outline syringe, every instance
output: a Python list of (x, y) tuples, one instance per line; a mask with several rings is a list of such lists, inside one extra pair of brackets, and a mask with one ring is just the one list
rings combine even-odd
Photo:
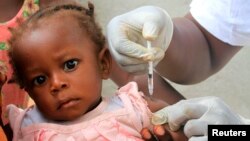
[[(153, 61), (149, 61), (148, 64), (148, 90), (151, 97), (153, 94)], [(147, 49), (150, 50), (151, 48), (151, 42), (149, 41), (147, 41)]]

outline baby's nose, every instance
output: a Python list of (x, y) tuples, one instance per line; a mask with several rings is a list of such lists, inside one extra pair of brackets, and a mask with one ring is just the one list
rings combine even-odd
[(68, 83), (66, 78), (62, 75), (53, 75), (51, 82), (51, 92), (55, 93), (60, 91), (60, 90), (64, 89), (68, 87)]

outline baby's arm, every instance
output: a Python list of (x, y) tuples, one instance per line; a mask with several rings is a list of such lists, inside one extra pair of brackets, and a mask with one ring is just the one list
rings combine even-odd
[[(139, 90), (143, 92), (145, 96), (146, 95), (149, 96), (147, 82), (148, 81), (147, 74), (139, 75), (133, 75), (121, 69), (118, 65), (113, 59), (112, 61), (112, 68), (111, 72), (110, 77), (119, 87), (121, 87), (125, 85), (129, 82), (131, 81), (135, 81), (137, 83)], [(173, 104), (184, 98), (181, 94), (177, 91), (166, 81), (159, 75), (156, 73), (154, 73), (154, 90), (153, 97), (164, 101), (169, 104)]]
[[(110, 77), (119, 87), (123, 86), (129, 82), (132, 81), (138, 82), (137, 83), (139, 90), (143, 92), (145, 96), (145, 100), (147, 101), (149, 108), (151, 112), (155, 112), (167, 106), (175, 103), (184, 98), (181, 94), (177, 91), (167, 82), (160, 76), (156, 73), (154, 73), (154, 92), (152, 97), (149, 97), (148, 89), (147, 84), (147, 74), (145, 75), (135, 75), (129, 74), (129, 73), (122, 70), (114, 60), (112, 62), (112, 70), (110, 76)], [(167, 141), (171, 139), (175, 141), (183, 141), (187, 140), (182, 130), (176, 132), (172, 132), (168, 130), (168, 126), (164, 126), (155, 126), (154, 129), (162, 129), (164, 132), (162, 138), (159, 138), (160, 141)], [(141, 131), (141, 135), (145, 137), (146, 132), (148, 132), (148, 136), (149, 134), (150, 136), (149, 129), (146, 128)], [(146, 138), (143, 139), (147, 140)]]
[[(154, 133), (157, 129), (157, 133), (161, 133), (162, 136), (158, 136), (158, 140), (161, 141), (184, 141), (188, 140), (184, 133), (182, 129), (178, 131), (174, 132), (169, 130), (168, 124), (163, 124), (165, 125), (157, 125), (153, 127)], [(162, 100), (155, 98), (147, 96), (145, 96), (145, 100), (147, 101), (149, 109), (153, 112), (155, 112), (169, 105), (169, 104)], [(147, 136), (151, 136), (152, 135), (149, 130), (150, 129), (145, 128), (141, 130), (141, 135), (145, 138), (143, 139), (147, 140)], [(161, 132), (158, 131), (160, 130)]]
[[(145, 96), (145, 100), (147, 101), (149, 109), (153, 112), (155, 112), (167, 106), (175, 103), (180, 100), (184, 99), (185, 98), (181, 95), (174, 89), (164, 80), (158, 75), (154, 75), (154, 79), (156, 79), (155, 84), (154, 93), (153, 97), (150, 96), (146, 94)], [(182, 129), (176, 132), (170, 131), (167, 123), (162, 126), (160, 124), (153, 127), (154, 133), (156, 129), (158, 134), (160, 129), (162, 134), (162, 136), (158, 136), (158, 140), (161, 141), (183, 141), (188, 140), (184, 133)], [(141, 80), (138, 85), (139, 89), (144, 88), (144, 90), (142, 90), (147, 92), (147, 83), (147, 77), (144, 77), (145, 80)], [(141, 132), (141, 133), (143, 137), (146, 135), (150, 135), (150, 131), (146, 128), (144, 128)], [(145, 86), (141, 87), (144, 83)], [(164, 97), (160, 97), (163, 96), (164, 94)], [(143, 139), (147, 140), (146, 138)], [(167, 88), (166, 86), (167, 84)]]

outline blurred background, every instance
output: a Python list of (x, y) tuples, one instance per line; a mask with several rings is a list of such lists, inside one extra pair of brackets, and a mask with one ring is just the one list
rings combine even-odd
[[(214, 95), (220, 97), (229, 105), (233, 108), (233, 110), (239, 113), (243, 116), (250, 118), (250, 109), (249, 111), (250, 103), (250, 47), (245, 47), (219, 72), (201, 83), (193, 85), (188, 85), (184, 86), (169, 82), (179, 91), (179, 92), (187, 98), (197, 97), (201, 96)], [(177, 17), (184, 16), (189, 9), (189, 5), (192, 0), (90, 0), (95, 6), (96, 16), (98, 21), (101, 25), (103, 29), (104, 34), (106, 34), (106, 26), (109, 21), (113, 17), (129, 11), (138, 7), (148, 5), (153, 5), (158, 6), (168, 11), (171, 17)], [(114, 93), (117, 87), (111, 80), (105, 80), (103, 87), (103, 95), (109, 95)], [(87, 0), (79, 0), (85, 5), (87, 4)]]

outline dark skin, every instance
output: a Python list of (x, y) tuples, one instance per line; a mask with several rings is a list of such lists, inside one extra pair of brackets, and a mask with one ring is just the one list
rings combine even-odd
[[(167, 130), (165, 129), (161, 126), (155, 126), (153, 129), (154, 132), (159, 134), (158, 135), (157, 138), (162, 141), (180, 141), (187, 140), (187, 139), (184, 134), (183, 131), (180, 130), (176, 132), (173, 132), (168, 129)], [(146, 102), (147, 101), (152, 112), (156, 112), (157, 111), (161, 108), (167, 106), (166, 102), (152, 97), (145, 97)], [(165, 90), (169, 90), (177, 93), (175, 95), (171, 95), (174, 93), (167, 93), (169, 94), (171, 101), (168, 101), (174, 103), (181, 98), (182, 100), (182, 96), (176, 91), (170, 87), (162, 87), (165, 89), (157, 89), (157, 87), (155, 92), (157, 92), (161, 93)], [(142, 134), (144, 139), (149, 139), (149, 141), (155, 141), (156, 139), (152, 137), (151, 131), (150, 131), (146, 128), (142, 130), (141, 133)], [(12, 139), (12, 132), (11, 128), (9, 124), (8, 124), (4, 126), (4, 127), (7, 138), (8, 141), (11, 141)], [(0, 77), (0, 87), (4, 84), (6, 80), (6, 76), (4, 72), (2, 71), (1, 70)], [(139, 85), (139, 87), (145, 88), (142, 84), (143, 81), (137, 81)], [(147, 77), (141, 76), (137, 78), (145, 78)], [(126, 74), (126, 72), (122, 72), (121, 74)], [(146, 92), (146, 89), (143, 89), (141, 90)], [(159, 80), (158, 77), (155, 77), (155, 79)], [(3, 124), (1, 121), (1, 126), (3, 126)], [(162, 85), (157, 85), (160, 86), (164, 86)], [(114, 61), (112, 61), (113, 63), (114, 65)], [(174, 96), (175, 97), (170, 97), (172, 96)], [(167, 84), (169, 83), (164, 83)], [(158, 95), (161, 96), (163, 95)]]
[[(33, 77), (37, 77), (36, 71), (41, 69), (36, 69), (43, 66), (41, 70), (46, 71), (40, 74), (52, 74), (44, 77), (52, 80), (47, 82), (57, 82), (60, 84), (64, 84), (62, 88), (67, 88), (71, 85), (67, 85), (66, 80), (72, 80), (70, 79), (62, 79), (65, 76), (60, 75), (60, 77), (54, 77), (59, 78), (65, 81), (64, 83), (60, 83), (52, 78), (55, 78), (50, 76), (54, 76), (54, 70), (59, 70), (57, 67), (61, 65), (53, 65), (55, 63), (54, 60), (61, 60), (59, 59), (55, 59), (43, 61), (51, 57), (46, 56), (50, 53), (58, 57), (61, 56), (56, 53), (62, 54), (63, 49), (55, 53), (58, 48), (52, 48), (55, 46), (60, 48), (65, 47), (64, 50), (68, 49), (68, 46), (73, 45), (79, 43), (76, 41), (81, 41), (82, 46), (87, 45), (87, 42), (82, 43), (82, 38), (78, 40), (72, 40), (73, 37), (79, 37), (71, 34), (77, 33), (78, 29), (75, 32), (73, 29), (78, 26), (73, 26), (72, 19), (67, 20), (65, 17), (63, 23), (58, 20), (63, 18), (61, 17), (52, 17), (45, 23), (50, 23), (50, 28), (53, 24), (55, 26), (49, 30), (47, 30), (47, 26), (36, 26), (40, 29), (33, 29), (31, 30), (33, 34), (30, 34), (30, 31), (23, 35), (23, 36), (18, 43), (21, 47), (15, 49), (17, 53), (15, 55), (21, 63), (20, 66), (23, 66), (22, 72), (24, 78), (21, 78), (28, 81), (24, 81), (24, 87), (29, 93), (38, 106), (40, 102), (40, 105), (46, 105), (46, 107), (51, 104), (43, 104), (46, 102), (50, 102), (53, 100), (48, 100), (42, 97), (37, 96), (44, 96), (41, 93), (46, 93), (41, 91), (41, 87), (34, 88), (29, 85), (29, 81), (33, 82)], [(147, 101), (149, 109), (153, 112), (155, 112), (160, 109), (168, 105), (166, 102), (145, 96), (145, 100)], [(45, 114), (46, 112), (46, 117), (55, 120), (62, 120), (66, 119), (67, 120), (71, 120), (79, 116), (75, 114), (74, 118), (68, 117), (64, 117), (61, 119), (62, 115), (58, 116), (54, 114), (61, 114), (61, 112), (49, 112), (48, 108), (44, 110), (40, 106), (40, 110)], [(85, 57), (80, 57), (82, 50), (72, 52), (72, 49), (64, 52), (65, 54), (70, 53), (74, 54), (78, 54), (79, 60), (86, 60), (91, 64), (93, 64), (87, 58), (83, 59)], [(170, 135), (170, 132), (168, 140), (181, 140), (186, 139), (183, 133), (178, 134), (179, 138), (175, 139), (175, 137)], [(39, 60), (33, 60), (28, 63), (24, 60), (30, 59), (31, 56)], [(83, 83), (75, 83), (72, 88), (78, 85), (82, 85)], [(64, 36), (60, 37), (57, 35), (64, 35), (60, 32), (66, 32)], [(45, 42), (49, 45), (43, 46), (43, 42)], [(63, 41), (64, 46), (58, 43)], [(123, 74), (121, 71), (121, 75), (126, 74), (125, 71)], [(39, 40), (38, 41), (36, 37), (39, 36)], [(66, 115), (73, 115), (71, 114), (63, 114)], [(64, 13), (60, 15), (67, 15)], [(55, 75), (59, 76), (61, 73)], [(88, 75), (91, 76), (97, 76), (95, 75)], [(60, 30), (64, 28), (66, 30)], [(28, 56), (30, 58), (24, 58)], [(51, 65), (48, 65), (50, 61)], [(90, 89), (90, 86), (86, 87)], [(84, 107), (83, 105), (78, 107)], [(54, 110), (53, 108), (49, 108), (50, 109)], [(45, 25), (44, 23), (40, 25)], [(108, 51), (106, 50), (106, 51), (108, 55)], [(91, 53), (87, 53), (85, 55), (89, 54)], [(36, 56), (39, 54), (41, 56)], [(93, 72), (92, 70), (88, 72)], [(87, 79), (89, 84), (89, 79)], [(41, 86), (46, 86), (45, 84)], [(84, 102), (85, 104), (88, 102)], [(66, 108), (67, 106), (63, 107)], [(54, 90), (59, 91), (60, 90)], [(39, 95), (37, 93), (41, 94)], [(93, 97), (93, 95), (90, 96)]]
[[(160, 76), (156, 73), (154, 73), (154, 91), (153, 96), (148, 97), (152, 100), (148, 101), (148, 102), (153, 101), (154, 103), (158, 103), (164, 105), (164, 101), (168, 103), (168, 105), (174, 104), (180, 100), (185, 99), (181, 94), (177, 91), (167, 82)], [(127, 82), (132, 81), (136, 81), (140, 90), (144, 93), (144, 94), (149, 96), (147, 84), (147, 75), (132, 75), (122, 70), (115, 61), (111, 61), (113, 62), (112, 66), (112, 70), (110, 76), (113, 81), (119, 86), (124, 86)], [(183, 130), (179, 130), (175, 132), (170, 131), (166, 123), (166, 126), (164, 126), (158, 125), (153, 127), (153, 131), (148, 130), (150, 129), (145, 128), (141, 130), (141, 134), (144, 139), (150, 141), (154, 141), (156, 140), (152, 134), (152, 131), (157, 136), (158, 140), (163, 141), (173, 141), (171, 140), (180, 141), (187, 140), (183, 132)], [(155, 109), (151, 112), (155, 112), (158, 110), (156, 109)], [(163, 101), (159, 101), (159, 99), (161, 100)]]
[[(173, 19), (174, 27), (174, 31), (172, 40), (163, 60), (157, 65), (156, 69), (162, 76), (167, 78), (172, 81), (181, 84), (193, 84), (198, 83), (206, 79), (220, 70), (227, 64), (230, 60), (242, 47), (230, 45), (218, 39), (207, 31), (194, 19), (189, 12), (185, 17)], [(154, 126), (159, 130), (153, 130), (153, 133), (161, 140), (169, 138), (167, 124), (162, 126)], [(165, 87), (165, 92), (153, 94), (156, 96), (160, 95), (164, 95), (168, 97), (172, 95), (180, 94), (169, 85), (166, 84), (161, 86), (161, 88)], [(141, 133), (145, 140), (152, 140), (153, 137), (151, 133), (148, 129), (142, 129)], [(143, 86), (142, 84), (139, 85)]]
[[(165, 56), (159, 64), (155, 68), (160, 75), (167, 78), (169, 80), (179, 84), (193, 84), (198, 83), (206, 79), (212, 75), (216, 73), (224, 67), (230, 60), (242, 47), (230, 45), (218, 39), (207, 31), (192, 17), (191, 13), (187, 13), (184, 17), (176, 18), (173, 19), (174, 31), (172, 39), (168, 49), (165, 54)], [(162, 98), (170, 104), (174, 104), (175, 103), (184, 97), (169, 84), (162, 79), (159, 75), (155, 73), (154, 78), (155, 87), (153, 97)], [(128, 73), (125, 80), (133, 80), (137, 81), (139, 85), (141, 90), (143, 90), (145, 94), (148, 94), (147, 85), (147, 75), (134, 76)], [(164, 126), (157, 126), (158, 130), (154, 130), (154, 134), (162, 140), (169, 137), (168, 130), (167, 132), (168, 126), (166, 125)], [(152, 134), (148, 129), (143, 129), (141, 133), (143, 137), (147, 140), (151, 140)], [(111, 77), (118, 85), (122, 84), (122, 79), (118, 78), (115, 75)]]
[(174, 27), (174, 31), (172, 40), (168, 49), (165, 54), (166, 54), (162, 61), (158, 64), (156, 68), (159, 73), (163, 76), (174, 82), (182, 84), (193, 84), (198, 83), (206, 79), (217, 72), (225, 66), (230, 60), (242, 47), (234, 46), (228, 44), (218, 39), (211, 34), (207, 31), (192, 17), (191, 13), (188, 13), (185, 17), (173, 19)]
[[(203, 80), (220, 70), (241, 48), (231, 48), (231, 46), (220, 41), (207, 32), (199, 26), (197, 27), (197, 23), (191, 18), (187, 15), (186, 18), (176, 19), (174, 20), (175, 26), (175, 31), (173, 39), (167, 52), (166, 53), (166, 57), (162, 60), (167, 60), (163, 63), (163, 61), (157, 66), (157, 70), (165, 70), (160, 73), (163, 74), (171, 80), (178, 83), (187, 84), (197, 83)], [(176, 53), (176, 46), (182, 47), (182, 43), (186, 45), (187, 50), (179, 49), (183, 51), (177, 53), (182, 53), (187, 55), (179, 55), (177, 56), (182, 56), (182, 58), (176, 58), (176, 55), (170, 55)], [(197, 59), (197, 53), (193, 53), (196, 55), (189, 55), (187, 54), (192, 54), (187, 52), (196, 50), (194, 46), (198, 47), (203, 46), (204, 48), (200, 49), (205, 52), (201, 53), (199, 50), (199, 57), (205, 57), (202, 59)], [(186, 31), (187, 35), (183, 33), (182, 30), (187, 29), (186, 27), (195, 27), (195, 32)], [(169, 86), (165, 86), (162, 84), (165, 88), (170, 90), (169, 93), (175, 93), (176, 91), (172, 89), (170, 85)], [(184, 58), (187, 57), (191, 60), (187, 62), (187, 66), (182, 65), (182, 60), (188, 61)], [(198, 41), (190, 42), (189, 38), (198, 39)], [(139, 76), (137, 80), (144, 80), (139, 78), (141, 77), (145, 79), (146, 77)], [(162, 67), (167, 64), (173, 67)], [(226, 56), (220, 56), (222, 51)], [(156, 93), (155, 96), (159, 95), (162, 96), (162, 94)], [(199, 62), (199, 60), (206, 60), (203, 62)], [(180, 62), (179, 66), (176, 62)], [(171, 70), (176, 67), (178, 69)], [(160, 78), (159, 82), (163, 81)], [(193, 36), (186, 36), (190, 34)], [(204, 66), (210, 66), (208, 67), (202, 67)], [(198, 69), (200, 71), (195, 71)], [(182, 70), (181, 72), (177, 70)], [(186, 70), (184, 73), (183, 70)], [(194, 56), (194, 58), (190, 57)], [(173, 62), (170, 60), (174, 60)], [(141, 85), (143, 86), (143, 82)], [(190, 49), (189, 47), (190, 44)]]
[[(0, 5), (0, 23), (2, 23), (11, 20), (18, 12), (22, 6), (24, 2), (24, 0), (1, 0)], [(2, 120), (0, 120), (1, 126), (3, 129), (6, 135), (8, 140), (12, 140), (12, 131), (9, 125), (10, 124), (4, 125), (3, 124)], [(40, 0), (39, 7), (40, 5), (40, 8), (46, 7), (48, 5), (53, 2), (55, 2), (55, 0)], [(1, 75), (1, 80), (3, 86), (5, 80), (2, 79), (3, 78), (5, 78), (5, 74), (4, 76), (2, 72)]]
[[(170, 105), (175, 103), (182, 99), (186, 99), (177, 91), (167, 82), (159, 75), (156, 73), (154, 73), (154, 90), (153, 97), (159, 99), (160, 99), (166, 102)], [(112, 66), (112, 73), (110, 74), (110, 78), (120, 87), (124, 85), (128, 82), (131, 81), (135, 81), (138, 83), (139, 87), (139, 88), (145, 95), (149, 95), (148, 90), (147, 82), (147, 75), (132, 75), (122, 70), (114, 60)]]

